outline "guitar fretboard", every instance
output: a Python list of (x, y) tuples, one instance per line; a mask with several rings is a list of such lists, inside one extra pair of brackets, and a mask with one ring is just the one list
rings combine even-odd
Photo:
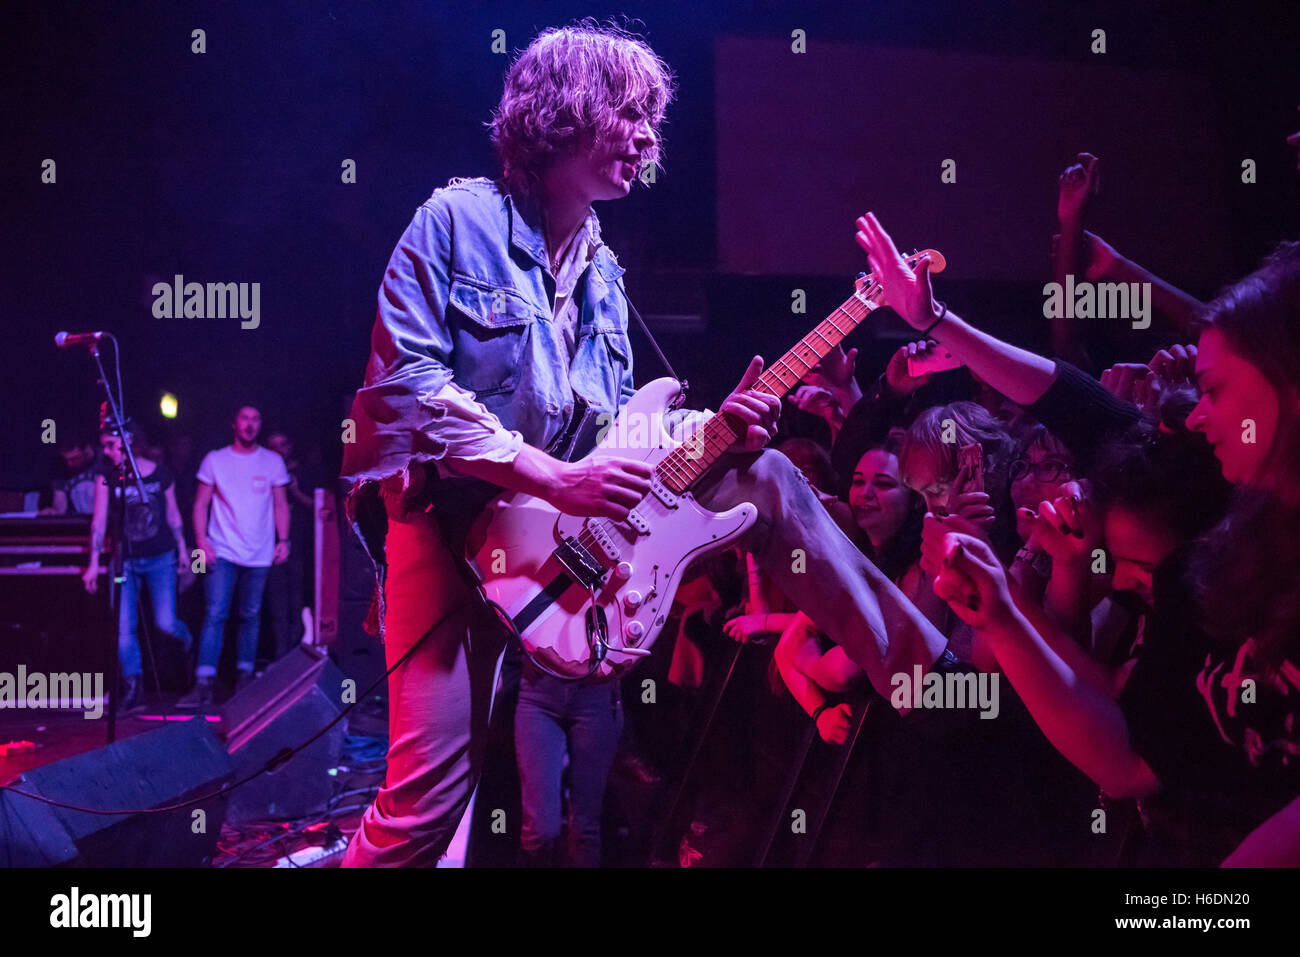
[[(878, 294), (879, 286), (874, 283), (857, 292), (842, 304), (783, 356), (765, 368), (753, 385), (753, 390), (782, 398), (871, 312), (879, 307), (872, 297)], [(728, 414), (716, 413), (688, 439), (661, 460), (655, 470), (667, 489), (679, 494), (689, 489), (704, 473), (739, 437), (744, 424)]]

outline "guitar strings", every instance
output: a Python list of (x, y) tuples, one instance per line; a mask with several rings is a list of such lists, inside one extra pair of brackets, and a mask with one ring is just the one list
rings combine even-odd
[[(817, 365), (806, 361), (796, 350), (802, 344), (820, 361), (879, 305), (873, 298), (882, 291), (881, 285), (868, 274), (863, 288), (839, 306), (783, 356), (761, 373), (756, 382), (756, 387), (762, 387), (770, 396), (783, 394), (766, 378), (773, 375), (786, 392)], [(686, 441), (673, 450), (656, 464), (655, 469), (661, 482), (674, 494), (684, 494), (712, 464), (712, 460), (701, 468), (695, 467), (705, 456), (692, 454), (702, 447), (716, 457), (737, 440), (738, 435), (723, 415), (717, 414)], [(600, 563), (594, 549), (599, 548), (600, 537), (593, 529), (593, 523), (601, 522), (606, 535), (616, 530), (611, 526), (631, 524), (607, 518), (593, 518), (587, 520), (574, 540)], [(842, 330), (833, 320), (835, 313), (843, 313), (851, 323), (849, 330)], [(790, 356), (807, 367), (804, 373), (797, 373), (786, 361)], [(807, 340), (814, 334), (826, 344), (825, 354)], [(776, 370), (778, 366), (784, 366), (795, 382), (787, 384)], [(829, 325), (840, 338), (836, 341), (828, 337), (820, 330), (823, 324)], [(851, 302), (862, 308), (862, 315), (856, 315), (847, 308)], [(921, 254), (907, 257), (909, 266), (914, 266)], [(679, 460), (689, 443), (692, 447), (684, 455), (686, 463)], [(709, 448), (713, 442), (721, 443), (721, 448)], [(672, 484), (679, 484), (681, 489), (674, 489)]]

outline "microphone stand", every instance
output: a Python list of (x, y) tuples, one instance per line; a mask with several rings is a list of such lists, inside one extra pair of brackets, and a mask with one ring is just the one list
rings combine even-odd
[[(124, 403), (115, 397), (101, 360), (99, 344), (94, 342), (90, 350), (96, 364), (112, 421), (121, 440), (125, 454), (118, 469), (119, 491), (113, 506), (116, 517), (116, 533), (113, 537), (110, 564), (109, 598), (111, 647), (110, 666), (111, 677), (107, 729), (107, 744), (115, 741), (117, 712), (120, 695), (121, 673), (118, 649), (121, 592), (124, 579), (124, 548), (127, 462), (137, 482), (141, 503), (146, 503), (147, 497), (125, 428)], [(120, 388), (120, 346), (110, 334), (115, 350), (115, 361), (118, 367)]]

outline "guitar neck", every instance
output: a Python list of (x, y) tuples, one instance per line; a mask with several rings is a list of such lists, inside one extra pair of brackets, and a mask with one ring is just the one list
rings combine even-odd
[[(760, 374), (753, 387), (757, 391), (782, 398), (873, 311), (879, 306), (871, 297), (879, 288), (873, 284), (856, 292), (779, 359), (772, 363)], [(687, 440), (662, 459), (656, 468), (660, 480), (672, 491), (679, 494), (689, 489), (719, 457), (739, 438), (743, 424), (728, 414), (719, 413), (714, 415)]]

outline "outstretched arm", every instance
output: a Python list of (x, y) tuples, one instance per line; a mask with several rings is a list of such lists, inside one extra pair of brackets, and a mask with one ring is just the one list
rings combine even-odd
[(1056, 378), (1056, 362), (1004, 342), (971, 326), (950, 310), (944, 311), (936, 304), (931, 288), (928, 259), (922, 260), (915, 272), (908, 267), (890, 237), (871, 212), (858, 219), (857, 242), (866, 250), (874, 276), (882, 285), (886, 302), (914, 329), (925, 331), (938, 322), (931, 334), (991, 387), (1020, 405), (1029, 405), (1041, 398)]
[(996, 658), (1041, 729), (1057, 749), (1109, 794), (1118, 797), (1144, 797), (1159, 789), (1159, 783), (1151, 769), (1131, 747), (1125, 717), (1115, 701), (1069, 667), (1017, 609), (1007, 620), (985, 632)]
[(799, 614), (782, 635), (774, 652), (776, 664), (784, 682), (802, 708), (810, 715), (820, 706), (829, 700), (825, 690), (810, 678), (799, 665), (806, 647), (811, 646), (816, 650), (815, 635), (817, 630), (807, 615)]
[(1123, 256), (1103, 240), (1090, 232), (1084, 231), (1082, 249), (1086, 259), (1085, 274), (1090, 281), (1150, 284), (1153, 308), (1171, 322), (1180, 336), (1194, 340), (1198, 331), (1197, 327), (1206, 310), (1204, 303)]
[[(846, 691), (863, 673), (845, 657), (837, 645), (824, 655), (818, 646), (815, 627), (807, 615), (799, 614), (782, 636), (774, 655), (778, 670), (788, 689), (809, 715), (817, 714), (817, 731), (826, 743), (842, 744), (846, 741), (852, 708), (846, 703), (831, 706), (832, 700), (827, 693)], [(832, 672), (842, 670), (848, 681), (832, 677), (827, 685), (815, 675), (819, 665), (830, 655), (838, 655), (837, 663), (831, 666)]]
[(1146, 762), (1132, 748), (1124, 715), (1115, 700), (1075, 673), (1041, 636), (1012, 600), (1004, 571), (987, 544), (972, 536), (946, 531), (941, 523), (927, 515), (923, 546), (923, 568), (938, 570), (934, 591), (949, 602), (954, 611), (984, 636), (1002, 668), (1043, 733), (1061, 753), (1109, 794), (1118, 797), (1142, 797), (1158, 791), (1160, 783)]
[(1119, 401), (1092, 378), (1067, 362), (1058, 362), (1017, 347), (981, 331), (936, 304), (930, 286), (928, 259), (921, 262), (915, 272), (907, 267), (890, 238), (871, 213), (859, 219), (857, 240), (867, 251), (875, 277), (883, 284), (886, 301), (911, 327), (924, 331), (933, 327), (930, 333), (993, 389), (1020, 405), (1036, 407), (1029, 410), (1061, 439), (1080, 462), (1086, 463), (1094, 450), (1109, 432), (1129, 426), (1140, 418), (1140, 412), (1132, 403)]
[[(1054, 246), (1053, 265), (1053, 281), (1064, 286), (1067, 275), (1080, 273), (1079, 264), (1084, 241), (1083, 220), (1089, 198), (1096, 193), (1098, 185), (1099, 161), (1094, 155), (1084, 152), (1077, 155), (1078, 162), (1067, 168), (1059, 177), (1058, 209), (1059, 235)], [(1083, 321), (1062, 315), (1051, 319), (1051, 339), (1053, 354), (1086, 368), (1090, 365), (1086, 352), (1086, 337)]]

